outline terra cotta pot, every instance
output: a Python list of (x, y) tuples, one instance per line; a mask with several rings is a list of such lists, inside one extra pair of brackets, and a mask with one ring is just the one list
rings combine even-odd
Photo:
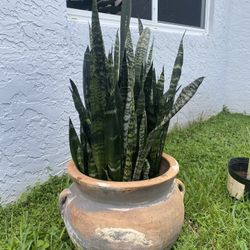
[(152, 250), (165, 249), (170, 249), (178, 237), (182, 227), (184, 219), (184, 211), (183, 198), (185, 189), (183, 183), (175, 177), (180, 169), (177, 161), (169, 155), (163, 154), (161, 165), (161, 176), (147, 180), (130, 182), (117, 182), (103, 181), (89, 177), (79, 172), (72, 161), (68, 162), (67, 170), (73, 182), (70, 188), (65, 190), (60, 194), (59, 203), (61, 214), (64, 220), (67, 231), (72, 241), (78, 249), (105, 250), (141, 250), (148, 249)]

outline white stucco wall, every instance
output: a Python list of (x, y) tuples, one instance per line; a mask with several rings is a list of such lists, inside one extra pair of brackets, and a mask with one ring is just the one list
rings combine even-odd
[(226, 72), (226, 76), (224, 77), (226, 86), (225, 91), (225, 105), (227, 105), (232, 112), (243, 112), (250, 115), (250, 28), (250, 0), (239, 0), (236, 5), (235, 2), (230, 5), (229, 13), (228, 14), (229, 18), (229, 22), (228, 47), (227, 53), (228, 63)]
[[(82, 75), (82, 60), (85, 47), (88, 42), (88, 27), (87, 23), (69, 20), (66, 11), (66, 0), (33, 0), (29, 1), (21, 0), (2, 0), (0, 4), (0, 132), (0, 196), (3, 203), (14, 200), (28, 185), (32, 185), (38, 180), (45, 180), (49, 174), (57, 174), (64, 169), (65, 163), (70, 157), (68, 143), (68, 116), (77, 121), (76, 115), (68, 88), (68, 79), (72, 77), (80, 86)], [(207, 117), (220, 111), (224, 103), (235, 111), (250, 111), (250, 105), (246, 106), (250, 99), (244, 96), (245, 90), (249, 86), (250, 74), (246, 67), (249, 59), (249, 51), (247, 41), (250, 36), (245, 30), (248, 26), (249, 21), (247, 16), (250, 10), (250, 2), (241, 0), (243, 6), (241, 12), (231, 5), (229, 0), (215, 1), (212, 26), (208, 35), (187, 34), (185, 40), (185, 64), (181, 81), (182, 86), (201, 75), (207, 76), (205, 82), (194, 98), (173, 121), (183, 124), (193, 120), (202, 115)], [(165, 64), (166, 78), (166, 84), (168, 83), (178, 44), (182, 34), (178, 32), (162, 32), (152, 31), (155, 39), (155, 50), (154, 57), (158, 70)], [(103, 33), (107, 48), (111, 47), (117, 27), (115, 26), (103, 27)], [(238, 93), (242, 97), (241, 102), (231, 103)], [(136, 37), (137, 30), (132, 35)], [(233, 14), (229, 19), (229, 12)]]

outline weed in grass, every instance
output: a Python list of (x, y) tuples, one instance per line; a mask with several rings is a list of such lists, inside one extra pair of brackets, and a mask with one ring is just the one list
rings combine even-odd
[[(184, 228), (173, 249), (180, 250), (211, 250), (250, 250), (250, 202), (245, 200), (236, 201), (229, 196), (226, 189), (227, 167), (228, 160), (234, 156), (250, 156), (250, 139), (246, 129), (250, 127), (250, 117), (238, 114), (230, 114), (227, 110), (206, 121), (196, 122), (184, 129), (177, 128), (168, 135), (165, 151), (174, 156), (180, 164), (180, 177), (186, 185), (185, 204), (186, 210)], [(19, 201), (5, 207), (0, 207), (0, 250), (65, 250), (74, 249), (66, 232), (58, 210), (58, 194), (70, 184), (67, 176), (52, 177), (44, 184), (38, 185), (23, 195)]]

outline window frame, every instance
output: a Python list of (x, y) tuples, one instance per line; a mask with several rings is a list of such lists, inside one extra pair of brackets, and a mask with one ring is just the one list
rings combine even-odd
[[(208, 34), (210, 29), (211, 17), (211, 10), (212, 0), (206, 0), (205, 7), (204, 23), (205, 22), (204, 28), (178, 24), (172, 23), (162, 22), (158, 22), (158, 0), (152, 0), (152, 20), (142, 19), (144, 25), (152, 30), (164, 32), (175, 32), (182, 33), (185, 31), (189, 31), (189, 33), (200, 34)], [(67, 8), (67, 14), (70, 20), (75, 20), (81, 22), (89, 23), (91, 19), (91, 11), (77, 9), (71, 8)], [(99, 15), (103, 25), (106, 26), (119, 27), (120, 20), (120, 16), (111, 14), (103, 13), (99, 13)], [(137, 18), (131, 17), (131, 29), (138, 28), (138, 22)]]

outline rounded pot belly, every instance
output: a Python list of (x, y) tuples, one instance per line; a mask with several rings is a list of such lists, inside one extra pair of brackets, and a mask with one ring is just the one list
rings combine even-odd
[(184, 209), (182, 196), (176, 183), (174, 183), (171, 192), (157, 200), (138, 204), (128, 205), (124, 200), (124, 204), (106, 203), (103, 201), (90, 200), (87, 196), (82, 195), (76, 184), (73, 184), (68, 192), (68, 195), (62, 215), (68, 232), (73, 242), (80, 249), (113, 250), (122, 249), (140, 250), (147, 249), (170, 249), (176, 240), (182, 228), (184, 216)]

